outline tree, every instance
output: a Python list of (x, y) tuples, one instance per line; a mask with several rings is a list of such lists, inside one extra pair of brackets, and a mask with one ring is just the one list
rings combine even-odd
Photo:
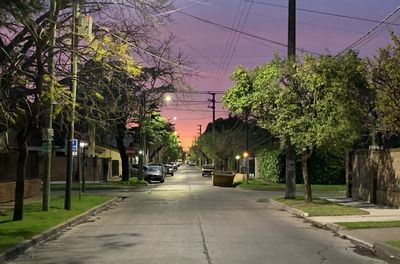
[[(200, 136), (196, 144), (191, 152), (193, 157), (198, 158), (202, 153), (210, 159), (216, 159), (216, 168), (223, 170), (235, 170), (235, 155), (241, 155), (246, 149), (246, 143), (245, 139), (246, 129), (246, 123), (238, 117), (230, 117), (225, 119), (220, 118), (215, 121), (215, 144), (213, 143), (212, 134), (212, 122), (208, 125), (203, 135)], [(249, 145), (249, 149), (252, 153), (270, 143), (271, 136), (267, 131), (256, 126), (255, 122), (251, 121), (248, 125), (248, 133), (249, 137), (248, 141)]]
[[(15, 131), (18, 139), (19, 163), (16, 187), (16, 203), (14, 213), (14, 220), (22, 219), (25, 170), (27, 155), (26, 145), (28, 140), (35, 145), (40, 145), (40, 135), (43, 124), (43, 114), (48, 114), (47, 107), (49, 101), (57, 102), (53, 117), (54, 119), (58, 113), (68, 117), (59, 119), (64, 120), (68, 119), (70, 111), (62, 111), (63, 108), (69, 108), (71, 97), (69, 92), (60, 85), (56, 84), (53, 90), (49, 84), (52, 80), (46, 71), (46, 63), (48, 54), (49, 40), (48, 28), (53, 18), (57, 16), (60, 27), (57, 42), (57, 75), (56, 79), (62, 81), (69, 72), (69, 64), (67, 58), (69, 57), (70, 11), (66, 9), (69, 1), (57, 1), (57, 13), (49, 16), (47, 1), (40, 0), (26, 1), (14, 1), (4, 0), (0, 8), (0, 132), (7, 131)], [(127, 39), (137, 37), (131, 32), (139, 28), (145, 28), (147, 32), (155, 28), (155, 23), (162, 22), (168, 16), (153, 16), (172, 8), (171, 1), (161, 1), (153, 2), (128, 0), (121, 3), (110, 2), (99, 4), (86, 3), (85, 10), (86, 14), (94, 13), (99, 20), (106, 15), (107, 19), (102, 20), (102, 26), (98, 25), (103, 31), (111, 26), (116, 21), (120, 22), (121, 16), (131, 18), (123, 23), (125, 27), (131, 29), (124, 32), (124, 37), (118, 37)], [(143, 43), (149, 40), (148, 34), (141, 30)], [(91, 59), (82, 48), (79, 53), (87, 60)], [(141, 48), (136, 45), (139, 52), (148, 52), (145, 48)], [(138, 42), (132, 41), (133, 45)], [(63, 127), (62, 123), (58, 126)]]
[[(46, 78), (45, 66), (49, 35), (48, 28), (53, 15), (48, 13), (44, 1), (31, 1), (29, 4), (23, 1), (7, 1), (6, 5), (0, 8), (0, 100), (0, 132), (6, 131), (15, 133), (17, 137), (18, 153), (18, 165), (15, 196), (14, 220), (21, 220), (23, 216), (24, 182), (26, 171), (26, 165), (28, 156), (27, 145), (27, 140), (38, 142), (37, 137), (40, 133), (42, 115), (45, 111), (42, 103), (49, 101), (49, 93), (55, 93), (48, 88), (49, 78)], [(56, 13), (63, 7), (59, 3), (56, 8)], [(60, 98), (56, 96), (52, 97), (56, 100)]]
[(267, 129), (278, 136), (288, 138), (301, 158), (305, 192), (305, 202), (312, 202), (312, 196), (308, 170), (308, 160), (315, 149), (322, 148), (338, 149), (345, 150), (357, 137), (365, 119), (366, 107), (360, 99), (366, 96), (368, 89), (363, 62), (352, 52), (337, 57), (327, 56), (320, 56), (316, 58), (309, 56), (304, 57), (302, 63), (293, 64), (276, 57), (272, 62), (253, 69), (253, 90), (251, 111), (257, 117), (258, 124)]
[(375, 91), (376, 95), (377, 127), (382, 133), (388, 136), (392, 134), (398, 134), (400, 130), (400, 82), (398, 66), (400, 63), (400, 39), (392, 31), (392, 38), (393, 44), (383, 48), (379, 49), (377, 54), (373, 59), (369, 60), (369, 75), (371, 84)]
[[(254, 99), (254, 94), (253, 96), (254, 89), (253, 84), (255, 76), (254, 77), (254, 72), (248, 70), (238, 65), (231, 77), (232, 81), (234, 82), (234, 86), (229, 89), (224, 95), (222, 99), (224, 103), (224, 105), (234, 113), (239, 114), (251, 115), (257, 119), (258, 117), (256, 113), (250, 110), (258, 103)], [(284, 136), (280, 136), (281, 148), (284, 148), (286, 152), (286, 166), (285, 170), (286, 186), (285, 198), (289, 198), (291, 199), (295, 198), (296, 178), (295, 153), (291, 144), (290, 139)], [(282, 67), (274, 67), (277, 65), (271, 64), (268, 70), (269, 78), (273, 79), (279, 78)], [(274, 61), (278, 63), (278, 59)]]

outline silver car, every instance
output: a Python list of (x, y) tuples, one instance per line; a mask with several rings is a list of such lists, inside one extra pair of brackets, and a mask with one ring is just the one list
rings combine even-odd
[(149, 182), (154, 181), (152, 180), (160, 181), (162, 184), (165, 180), (165, 169), (163, 165), (161, 164), (151, 164), (147, 165), (147, 168), (145, 172), (145, 180)]

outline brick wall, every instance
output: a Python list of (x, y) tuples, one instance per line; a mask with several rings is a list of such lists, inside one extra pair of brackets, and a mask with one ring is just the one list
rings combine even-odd
[(353, 166), (351, 167), (352, 183), (352, 192), (354, 197), (369, 201), (373, 203), (398, 207), (400, 207), (400, 149), (392, 149), (390, 150), (380, 150), (358, 151), (354, 152), (351, 156)]
[[(15, 182), (0, 182), (0, 203), (9, 202), (13, 201), (15, 197)], [(41, 181), (38, 179), (33, 179), (29, 180), (25, 180), (25, 185), (24, 194), (25, 198), (36, 196), (40, 194), (41, 188)]]

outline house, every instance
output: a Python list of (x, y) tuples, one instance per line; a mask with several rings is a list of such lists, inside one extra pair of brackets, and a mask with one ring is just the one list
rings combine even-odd
[[(89, 182), (94, 182), (107, 181), (119, 179), (122, 172), (121, 158), (117, 149), (111, 147), (101, 146), (95, 146), (95, 157), (89, 157), (84, 150), (85, 155), (83, 159), (85, 180)], [(0, 203), (9, 202), (13, 201), (15, 196), (15, 184), (17, 172), (18, 153), (14, 145), (8, 142), (7, 136), (4, 132), (0, 137)], [(42, 184), (42, 178), (44, 174), (44, 167), (41, 150), (41, 147), (31, 146), (28, 150), (27, 171), (25, 181), (25, 196), (26, 198), (40, 195)], [(67, 158), (65, 152), (65, 148), (53, 148), (52, 173), (51, 181), (65, 182), (66, 178)], [(78, 157), (74, 157), (74, 173), (73, 181), (79, 180), (78, 173)]]

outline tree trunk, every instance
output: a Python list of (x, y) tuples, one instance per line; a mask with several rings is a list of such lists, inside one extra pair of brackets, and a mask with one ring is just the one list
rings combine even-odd
[(286, 186), (285, 198), (288, 199), (294, 199), (296, 196), (296, 157), (295, 152), (292, 146), (288, 140), (285, 144), (286, 152), (286, 166), (285, 170)]
[(312, 151), (308, 152), (310, 153), (303, 154), (302, 159), (302, 170), (304, 182), (304, 199), (306, 203), (311, 203), (312, 201), (312, 194), (310, 182), (309, 178), (308, 165), (308, 161), (312, 153)]
[(346, 196), (347, 198), (351, 198), (352, 196), (352, 168), (353, 166), (352, 161), (352, 157), (354, 153), (353, 151), (349, 150), (346, 153), (346, 192)]
[(122, 165), (122, 181), (129, 181), (129, 164), (128, 157), (126, 153), (126, 148), (123, 141), (124, 137), (123, 133), (121, 136), (121, 134), (116, 137), (117, 144), (121, 159)]
[(17, 133), (18, 149), (19, 154), (18, 157), (18, 164), (16, 181), (15, 192), (15, 201), (14, 210), (13, 221), (18, 221), (23, 219), (23, 215), (24, 193), (24, 181), (26, 173), (27, 157), (28, 157), (27, 142), (26, 125)]

